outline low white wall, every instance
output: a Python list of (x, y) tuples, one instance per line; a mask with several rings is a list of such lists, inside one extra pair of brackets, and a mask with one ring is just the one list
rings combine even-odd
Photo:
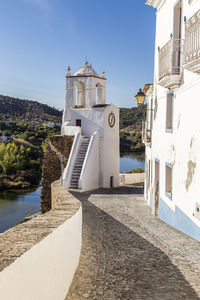
[(75, 126), (67, 125), (67, 126), (64, 124), (61, 129), (61, 135), (65, 135), (74, 136), (79, 132), (81, 132), (81, 127), (77, 126)]
[(124, 174), (126, 173), (120, 173), (120, 185), (129, 184), (143, 183), (144, 181), (144, 173), (132, 173), (128, 174), (130, 173)]
[(83, 190), (81, 191), (86, 191), (94, 189), (99, 188), (99, 178), (100, 158), (100, 136), (99, 132), (95, 132), (92, 136), (89, 144), (85, 159), (83, 165), (83, 166), (79, 180), (79, 184), (78, 186)]
[[(0, 273), (0, 299), (5, 300), (55, 300), (64, 300), (71, 284), (74, 274), (78, 265), (81, 250), (82, 234), (82, 207), (80, 205), (76, 213), (66, 220), (66, 221), (29, 250), (22, 255)], [(51, 224), (51, 214), (49, 216), (48, 224)], [(53, 221), (56, 217), (56, 213), (54, 217), (52, 214)], [(37, 226), (35, 230), (37, 233)]]

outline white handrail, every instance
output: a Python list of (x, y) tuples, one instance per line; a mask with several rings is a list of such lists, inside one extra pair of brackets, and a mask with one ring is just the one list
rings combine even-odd
[(90, 140), (86, 154), (83, 165), (79, 180), (78, 184), (78, 188), (82, 189), (84, 188), (83, 185), (83, 179), (86, 175), (87, 166), (88, 166), (92, 151), (93, 151), (95, 143), (96, 143), (99, 138), (100, 133), (97, 131), (95, 131), (92, 136)]
[(70, 153), (69, 159), (68, 160), (67, 165), (62, 174), (61, 179), (62, 186), (66, 187), (64, 188), (68, 188), (70, 187), (70, 183), (73, 170), (74, 166), (78, 153), (81, 143), (82, 137), (80, 132), (77, 132), (77, 133), (74, 140)]

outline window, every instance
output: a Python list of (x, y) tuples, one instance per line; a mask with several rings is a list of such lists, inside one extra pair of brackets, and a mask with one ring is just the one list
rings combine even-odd
[(170, 164), (166, 164), (166, 194), (171, 200), (172, 198), (172, 166)]
[(149, 186), (151, 183), (151, 160), (149, 160), (149, 167), (148, 169), (149, 173), (148, 175), (149, 179)]
[(173, 100), (174, 96), (173, 92), (169, 92), (167, 95), (167, 99), (166, 112), (166, 130), (170, 132), (172, 131), (173, 127)]
[(97, 84), (96, 87), (96, 104), (103, 104), (103, 102), (102, 95), (103, 97), (102, 91), (103, 93), (102, 89), (103, 89), (101, 85), (99, 84)]

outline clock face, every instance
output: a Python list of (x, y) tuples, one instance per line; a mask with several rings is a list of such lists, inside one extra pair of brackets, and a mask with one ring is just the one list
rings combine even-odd
[(109, 115), (108, 120), (109, 125), (111, 128), (114, 127), (115, 123), (115, 117), (114, 113), (111, 112)]

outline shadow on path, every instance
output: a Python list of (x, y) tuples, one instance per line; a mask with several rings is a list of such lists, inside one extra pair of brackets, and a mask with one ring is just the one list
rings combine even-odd
[(80, 263), (66, 300), (91, 299), (116, 300), (132, 299), (147, 300), (154, 299), (181, 300), (185, 299), (189, 300), (196, 299), (200, 299), (194, 290), (164, 252), (154, 246), (148, 241), (137, 234), (88, 201), (90, 195), (105, 195), (106, 202), (106, 194), (123, 194), (132, 193), (141, 194), (141, 188), (120, 188), (112, 190), (100, 190), (93, 193), (87, 193), (83, 194), (73, 193), (82, 203), (83, 209), (83, 242)]

